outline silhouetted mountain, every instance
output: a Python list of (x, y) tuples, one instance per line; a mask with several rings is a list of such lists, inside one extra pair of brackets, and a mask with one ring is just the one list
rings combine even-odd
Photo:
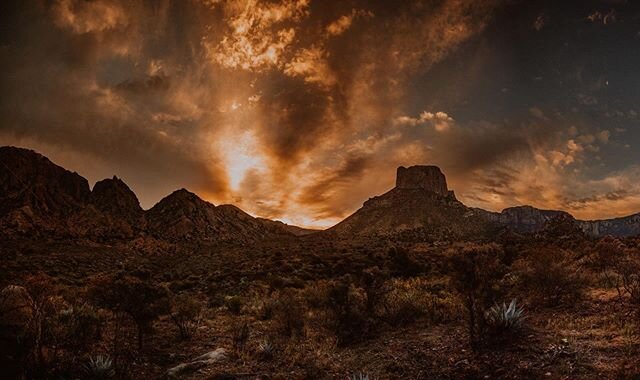
[[(150, 237), (168, 242), (247, 242), (285, 235), (303, 235), (314, 232), (267, 219), (255, 218), (232, 205), (216, 206), (183, 189), (174, 192), (147, 211), (143, 211), (136, 196), (124, 182), (116, 177), (99, 181), (91, 191), (86, 179), (59, 166), (34, 151), (12, 147), (0, 147), (0, 235), (8, 236), (19, 235), (35, 236), (44, 234), (56, 238), (84, 238), (98, 241), (121, 240)], [(408, 168), (400, 167), (397, 171), (396, 187), (383, 195), (372, 198), (365, 202), (362, 208), (326, 232), (342, 237), (399, 235), (422, 240), (451, 240), (480, 238), (499, 228), (522, 233), (542, 232), (552, 221), (562, 220), (561, 224), (572, 223), (586, 233), (593, 236), (627, 236), (640, 234), (640, 214), (608, 220), (580, 221), (564, 211), (542, 210), (529, 206), (507, 208), (499, 213), (468, 207), (457, 200), (454, 193), (448, 189), (444, 174), (436, 166), (413, 166)]]
[(182, 188), (163, 199), (146, 213), (149, 233), (158, 238), (174, 241), (216, 241), (245, 242), (258, 240), (276, 234), (285, 233), (284, 229), (276, 230), (232, 205), (222, 205), (217, 207), (212, 204), (201, 199), (196, 195)]
[(44, 234), (56, 238), (84, 238), (99, 241), (118, 239), (128, 240), (140, 236), (149, 236), (170, 242), (190, 241), (211, 242), (229, 241), (242, 242), (253, 241), (277, 235), (294, 235), (278, 223), (256, 218), (231, 205), (215, 206), (184, 189), (172, 193), (146, 212), (142, 209), (136, 196), (124, 182), (116, 177), (97, 182), (91, 192), (86, 179), (54, 164), (45, 157), (31, 150), (12, 147), (1, 147), (0, 155), (0, 235), (25, 235)]
[(385, 194), (370, 199), (355, 213), (328, 230), (341, 236), (356, 235), (396, 235), (421, 238), (429, 240), (438, 239), (477, 238), (504, 228), (520, 233), (531, 233), (542, 232), (550, 223), (555, 221), (572, 222), (587, 235), (596, 236), (612, 235), (617, 236), (627, 236), (640, 234), (640, 213), (628, 217), (607, 220), (585, 221), (576, 220), (571, 214), (563, 211), (538, 209), (531, 206), (521, 206), (508, 208), (500, 212), (492, 212), (477, 208), (469, 208), (457, 200), (453, 192), (448, 190), (444, 174), (436, 166), (414, 166), (409, 168), (400, 167), (397, 171), (396, 187)]
[(355, 213), (327, 231), (341, 235), (395, 235), (399, 234), (428, 239), (457, 239), (482, 235), (490, 227), (478, 212), (467, 207), (457, 200), (453, 192), (448, 190), (445, 177), (437, 166), (414, 166), (409, 168), (400, 167), (397, 171), (396, 187), (385, 194), (370, 199)]

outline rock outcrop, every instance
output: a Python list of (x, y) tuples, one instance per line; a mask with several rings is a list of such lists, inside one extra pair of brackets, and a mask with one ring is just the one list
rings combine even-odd
[(105, 179), (97, 182), (94, 186), (90, 196), (90, 203), (99, 210), (114, 216), (122, 217), (128, 219), (135, 219), (140, 217), (143, 212), (138, 199), (133, 191), (120, 179), (115, 176), (110, 179)]
[(449, 192), (447, 187), (446, 178), (438, 166), (425, 166), (420, 165), (407, 168), (401, 166), (397, 169), (396, 180), (396, 189), (420, 189), (430, 191), (443, 196), (447, 196)]
[(575, 220), (570, 214), (562, 211), (537, 209), (531, 206), (518, 206), (504, 209), (501, 213), (487, 211), (479, 209), (474, 209), (478, 212), (482, 214), (490, 221), (509, 228), (516, 232), (523, 233), (532, 233), (542, 231), (549, 222), (559, 218)]
[(484, 219), (478, 213), (459, 202), (447, 187), (445, 176), (437, 166), (413, 166), (409, 168), (400, 167), (397, 171), (396, 187), (384, 194), (365, 201), (363, 207), (344, 220), (328, 230), (328, 232), (344, 236), (352, 235), (361, 236), (404, 236), (410, 239), (441, 240), (481, 237), (488, 226)]

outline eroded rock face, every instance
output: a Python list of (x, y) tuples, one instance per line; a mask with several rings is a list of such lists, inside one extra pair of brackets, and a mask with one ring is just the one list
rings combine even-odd
[(31, 150), (13, 147), (0, 147), (0, 215), (21, 208), (29, 208), (25, 212), (61, 215), (66, 215), (81, 207), (90, 195), (88, 181), (79, 175), (68, 171), (54, 164), (47, 158)]
[(91, 194), (90, 199), (91, 203), (98, 209), (113, 215), (127, 218), (133, 216), (139, 216), (143, 211), (136, 196), (130, 188), (120, 179), (115, 176), (113, 178), (102, 180), (96, 183)]
[(445, 176), (437, 166), (425, 166), (419, 165), (417, 166), (412, 166), (408, 168), (400, 167), (397, 169), (396, 188), (401, 189), (419, 189), (431, 191), (442, 196), (446, 196), (449, 194)]

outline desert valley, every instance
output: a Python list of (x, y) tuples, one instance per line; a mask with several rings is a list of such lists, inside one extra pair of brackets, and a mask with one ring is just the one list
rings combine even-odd
[(396, 188), (368, 200), (359, 211), (325, 231), (308, 230), (252, 216), (231, 205), (214, 206), (185, 189), (175, 191), (147, 211), (141, 208), (135, 194), (118, 178), (99, 180), (91, 190), (86, 180), (30, 150), (4, 146), (0, 150), (2, 260), (0, 269), (2, 341), (2, 367), (8, 376), (34, 378), (124, 378), (289, 379), (342, 378), (365, 379), (402, 378), (636, 378), (639, 361), (640, 244), (638, 215), (613, 220), (580, 221), (565, 213), (524, 206), (495, 213), (464, 206), (447, 187), (445, 176), (436, 166), (399, 167)]

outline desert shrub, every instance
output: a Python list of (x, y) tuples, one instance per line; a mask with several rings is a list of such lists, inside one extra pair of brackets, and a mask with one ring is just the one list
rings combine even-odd
[(521, 329), (526, 316), (522, 307), (518, 307), (516, 300), (514, 298), (508, 306), (504, 303), (500, 304), (496, 304), (487, 310), (485, 317), (486, 323), (489, 330), (492, 334), (496, 335), (513, 334)]
[(395, 326), (411, 323), (424, 315), (424, 309), (422, 302), (426, 293), (415, 286), (415, 281), (394, 281), (389, 285), (389, 289), (384, 296), (381, 305), (382, 310), (381, 313), (383, 319), (388, 323)]
[(422, 271), (422, 267), (412, 256), (408, 251), (408, 250), (402, 247), (390, 247), (388, 254), (391, 260), (390, 265), (391, 272), (395, 275), (407, 277), (414, 276), (418, 274)]
[(114, 370), (113, 361), (107, 356), (100, 355), (90, 358), (89, 360), (83, 367), (84, 378), (88, 380), (97, 380), (110, 379), (115, 377), (116, 373), (115, 368)]
[(625, 251), (624, 255), (618, 260), (617, 267), (617, 271), (620, 275), (621, 279), (620, 292), (629, 296), (629, 299), (633, 304), (640, 305), (640, 252), (634, 249), (630, 249)]
[(379, 312), (382, 319), (388, 323), (396, 326), (411, 323), (424, 316), (434, 324), (455, 318), (459, 315), (459, 308), (458, 303), (451, 293), (446, 290), (446, 286), (435, 281), (422, 278), (413, 278), (411, 279), (396, 279), (388, 282), (385, 287), (385, 292), (380, 303)]
[(93, 344), (100, 339), (102, 333), (102, 329), (104, 318), (95, 308), (86, 303), (82, 302), (75, 305), (70, 305), (56, 315), (55, 321), (55, 325), (58, 331), (57, 334), (59, 338), (59, 345), (77, 354), (88, 351)]
[(145, 335), (151, 331), (153, 322), (160, 316), (169, 312), (169, 300), (167, 290), (153, 284), (148, 279), (142, 279), (121, 273), (96, 276), (91, 282), (89, 289), (89, 296), (98, 306), (108, 309), (117, 314), (127, 314), (135, 324), (137, 331), (138, 348), (142, 349)]
[(366, 297), (366, 311), (371, 314), (375, 313), (377, 308), (384, 298), (385, 294), (385, 290), (384, 286), (388, 277), (387, 274), (382, 271), (377, 267), (373, 267), (363, 271), (360, 282), (361, 286), (365, 293)]
[(228, 311), (235, 315), (239, 315), (241, 313), (242, 309), (243, 303), (242, 299), (238, 296), (233, 295), (235, 296), (229, 296), (225, 297), (225, 301), (224, 302), (226, 307)]
[(194, 334), (198, 327), (201, 317), (202, 307), (198, 300), (187, 295), (180, 295), (174, 297), (172, 301), (170, 317), (178, 329), (180, 338), (183, 339), (190, 339)]
[(590, 261), (591, 267), (597, 270), (602, 277), (605, 286), (615, 286), (619, 291), (619, 295), (621, 295), (619, 284), (619, 275), (613, 271), (617, 266), (618, 263), (624, 258), (625, 250), (624, 244), (618, 239), (611, 237), (605, 237), (598, 242), (594, 248)]
[(33, 332), (31, 322), (34, 315), (33, 300), (26, 289), (22, 286), (10, 285), (0, 290), (0, 367), (3, 368), (3, 375), (9, 378), (21, 378), (23, 369), (27, 364), (26, 362), (34, 346)]
[(485, 245), (466, 245), (453, 249), (451, 260), (451, 276), (452, 284), (462, 297), (462, 302), (467, 314), (467, 322), (469, 337), (472, 347), (477, 346), (482, 340), (486, 328), (485, 313), (486, 308), (499, 296), (500, 292), (498, 285), (506, 271), (506, 267), (502, 264), (501, 259), (503, 252), (500, 246), (493, 244)]
[(296, 335), (300, 336), (303, 334), (305, 322), (304, 313), (304, 307), (301, 301), (292, 290), (282, 290), (284, 291), (274, 293), (271, 304), (274, 322), (277, 330), (283, 335), (289, 337)]
[(366, 300), (363, 290), (352, 286), (350, 282), (342, 280), (332, 285), (328, 291), (325, 303), (326, 311), (326, 318), (325, 323), (336, 336), (338, 345), (342, 346), (350, 344), (360, 340), (368, 336), (371, 331), (372, 324), (371, 317), (366, 311)]
[(244, 352), (248, 341), (250, 336), (250, 328), (248, 322), (243, 321), (237, 323), (232, 326), (231, 335), (233, 348), (236, 353)]
[(537, 301), (553, 307), (563, 302), (568, 303), (574, 302), (582, 297), (587, 284), (586, 278), (584, 276), (575, 256), (572, 252), (551, 247), (546, 247), (528, 252), (525, 257), (514, 264), (518, 278), (519, 286)]

